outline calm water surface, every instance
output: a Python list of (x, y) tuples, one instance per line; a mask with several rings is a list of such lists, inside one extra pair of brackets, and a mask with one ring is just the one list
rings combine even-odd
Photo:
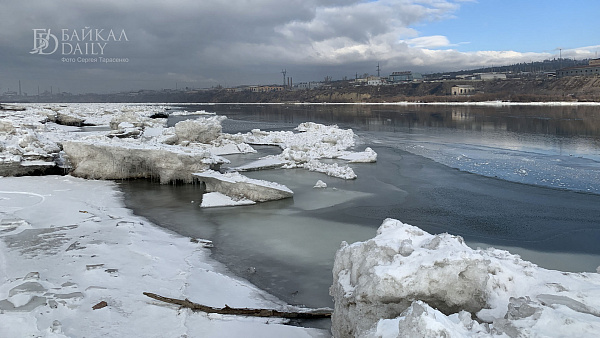
[[(202, 191), (199, 185), (163, 186), (145, 181), (129, 181), (121, 184), (128, 207), (159, 225), (186, 236), (209, 239), (214, 242), (213, 257), (224, 263), (235, 273), (288, 302), (312, 307), (333, 306), (328, 292), (334, 255), (342, 241), (353, 242), (372, 238), (385, 217), (392, 217), (434, 233), (447, 232), (463, 236), (471, 246), (506, 248), (544, 267), (569, 271), (594, 271), (600, 264), (600, 175), (600, 107), (495, 107), (299, 105), (197, 105), (173, 109), (204, 110), (228, 116), (223, 124), (225, 132), (246, 132), (256, 128), (267, 130), (290, 130), (302, 122), (310, 121), (352, 128), (359, 137), (356, 151), (369, 146), (379, 154), (377, 164), (351, 164), (358, 176), (357, 180), (347, 181), (301, 170), (276, 170), (248, 172), (246, 176), (283, 183), (295, 192), (294, 198), (244, 207), (204, 209), (199, 207)], [(280, 151), (272, 147), (256, 147), (258, 154), (226, 156), (234, 166)], [(319, 178), (328, 184), (328, 189), (313, 189)]]

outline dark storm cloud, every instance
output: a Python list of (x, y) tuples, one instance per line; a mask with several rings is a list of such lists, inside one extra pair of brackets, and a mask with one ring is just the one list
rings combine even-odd
[[(309, 1), (295, 0), (242, 0), (218, 1), (214, 0), (142, 1), (133, 0), (89, 1), (52, 1), (30, 0), (0, 5), (0, 92), (22, 80), (31, 89), (38, 85), (45, 87), (53, 85), (72, 92), (99, 91), (103, 92), (131, 89), (173, 87), (175, 83), (192, 87), (202, 87), (220, 84), (229, 86), (256, 83), (281, 83), (281, 68), (286, 68), (296, 81), (320, 80), (327, 75), (337, 78), (363, 72), (373, 73), (378, 61), (386, 70), (421, 69), (453, 66), (460, 67), (479, 66), (489, 61), (499, 63), (508, 58), (530, 60), (532, 56), (491, 52), (466, 54), (443, 48), (451, 45), (444, 37), (420, 37), (411, 25), (441, 19), (452, 15), (462, 1), (456, 0)], [(108, 41), (105, 50), (105, 57), (127, 58), (130, 62), (107, 64), (97, 63), (61, 62), (60, 51), (52, 55), (29, 54), (33, 47), (33, 29), (49, 29), (60, 38), (62, 29), (82, 31), (100, 29), (126, 33), (127, 41)], [(87, 57), (91, 55), (66, 55)]]

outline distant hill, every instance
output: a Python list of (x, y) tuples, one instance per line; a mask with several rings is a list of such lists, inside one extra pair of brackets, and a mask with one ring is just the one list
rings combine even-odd
[(556, 59), (532, 62), (528, 63), (520, 63), (511, 65), (487, 67), (469, 70), (465, 70), (450, 72), (433, 73), (424, 75), (426, 79), (440, 79), (446, 76), (446, 77), (455, 78), (456, 76), (477, 73), (487, 73), (494, 72), (519, 74), (523, 75), (528, 73), (532, 74), (536, 74), (550, 72), (554, 72), (559, 69), (569, 67), (587, 65), (590, 59), (579, 60), (567, 59), (563, 58), (561, 59)]

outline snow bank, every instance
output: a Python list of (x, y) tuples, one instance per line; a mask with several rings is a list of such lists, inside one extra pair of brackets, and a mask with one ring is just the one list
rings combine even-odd
[(543, 269), (503, 250), (474, 250), (465, 245), (461, 237), (446, 234), (431, 235), (413, 226), (391, 219), (386, 219), (378, 230), (374, 239), (349, 245), (344, 243), (336, 255), (333, 271), (334, 281), (330, 291), (335, 301), (332, 331), (336, 337), (358, 336), (363, 337), (395, 337), (399, 336), (422, 337), (438, 336), (455, 337), (482, 337), (500, 335), (511, 337), (524, 336), (594, 336), (600, 329), (600, 275), (593, 273), (566, 273)]
[(199, 180), (205, 183), (207, 192), (218, 192), (235, 200), (248, 200), (258, 202), (263, 202), (273, 200), (277, 200), (292, 197), (293, 193), (290, 189), (285, 186), (277, 183), (260, 180), (252, 179), (235, 172), (223, 174), (210, 170), (194, 174)]
[(88, 181), (74, 177), (45, 176), (0, 178), (0, 337), (206, 337), (327, 337), (326, 331), (284, 325), (284, 320), (219, 315), (196, 312), (152, 300), (141, 293), (150, 292), (173, 298), (185, 299), (215, 307), (229, 305), (233, 307), (270, 308), (285, 311), (296, 310), (244, 281), (229, 276), (224, 267), (211, 259), (205, 243), (169, 233), (134, 215), (122, 205), (114, 183), (103, 181)]

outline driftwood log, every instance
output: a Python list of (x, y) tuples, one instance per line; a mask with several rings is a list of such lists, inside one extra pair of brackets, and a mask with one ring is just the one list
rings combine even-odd
[(299, 311), (295, 312), (285, 312), (272, 309), (231, 308), (227, 305), (223, 308), (215, 308), (192, 302), (187, 299), (183, 300), (165, 297), (152, 293), (144, 292), (143, 294), (156, 300), (177, 305), (197, 311), (226, 315), (236, 315), (258, 317), (273, 317), (295, 319), (310, 319), (329, 318), (332, 314), (331, 309), (323, 309), (311, 310), (304, 312)]

